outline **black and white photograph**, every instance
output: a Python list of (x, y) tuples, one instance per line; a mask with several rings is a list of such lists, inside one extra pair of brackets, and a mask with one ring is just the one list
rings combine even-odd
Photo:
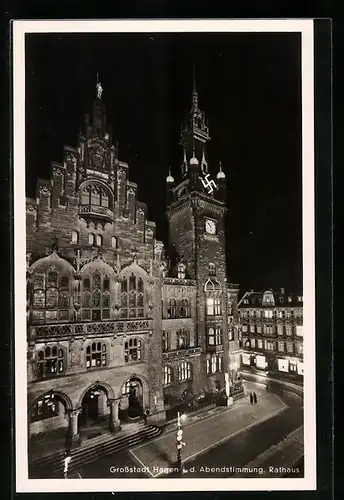
[(13, 30), (14, 114), (14, 138), (16, 478), (18, 492), (221, 490), (282, 490), (315, 489), (315, 428), (314, 193), (313, 82), (313, 29), (312, 20), (226, 21), (60, 21), (15, 21)]

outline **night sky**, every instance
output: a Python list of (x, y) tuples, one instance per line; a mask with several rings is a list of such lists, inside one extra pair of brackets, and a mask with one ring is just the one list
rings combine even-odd
[(200, 109), (204, 110), (209, 121), (211, 140), (208, 147), (208, 160), (212, 177), (216, 175), (221, 160), (228, 182), (227, 244), (228, 279), (239, 284), (242, 289), (284, 288), (291, 291), (302, 290), (302, 211), (301, 188), (301, 105), (300, 34), (79, 34), (27, 35), (26, 46), (26, 173), (27, 195), (34, 198), (36, 177), (48, 178), (51, 161), (62, 161), (63, 144), (75, 146), (78, 129), (82, 126), (84, 114), (91, 111), (97, 72), (104, 89), (102, 96), (107, 108), (107, 120), (113, 124), (113, 135), (119, 142), (119, 158), (129, 163), (131, 180), (139, 185), (139, 199), (148, 204), (148, 217), (157, 223), (157, 238), (167, 243), (167, 227), (165, 217), (165, 178), (171, 165), (173, 174), (177, 179), (183, 152), (178, 144), (181, 124), (186, 110), (190, 108), (194, 65)]

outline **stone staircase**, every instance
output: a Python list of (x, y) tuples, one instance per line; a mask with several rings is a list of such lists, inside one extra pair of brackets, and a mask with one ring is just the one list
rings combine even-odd
[[(99, 458), (125, 449), (154, 438), (158, 436), (163, 432), (163, 428), (152, 425), (147, 425), (141, 423), (131, 424), (128, 428), (113, 435), (107, 434), (103, 434), (98, 437), (89, 440), (84, 443), (78, 448), (71, 450), (71, 455), (72, 459), (69, 464), (68, 475), (70, 478), (77, 473), (81, 466), (95, 461)], [(32, 479), (55, 478), (63, 478), (64, 459), (64, 451), (60, 450), (50, 455), (31, 462), (29, 469), (29, 477)]]

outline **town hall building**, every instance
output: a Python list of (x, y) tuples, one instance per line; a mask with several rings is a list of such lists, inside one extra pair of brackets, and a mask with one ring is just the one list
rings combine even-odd
[(169, 227), (169, 247), (157, 240), (155, 223), (147, 219), (147, 205), (140, 201), (138, 185), (130, 179), (129, 165), (118, 158), (118, 149), (107, 122), (101, 86), (98, 82), (91, 115), (86, 115), (83, 130), (78, 134), (76, 147), (64, 146), (62, 163), (52, 162), (50, 180), (37, 180), (36, 199), (26, 200), (27, 278), (27, 357), (29, 437), (62, 429), (67, 433), (71, 442), (77, 442), (90, 421), (103, 418), (112, 432), (120, 432), (121, 423), (134, 421), (146, 411), (148, 423), (158, 424), (166, 420), (166, 412), (186, 394), (195, 395), (224, 390), (228, 398), (241, 392), (241, 386), (237, 371), (240, 365), (240, 351), (236, 326), (238, 285), (227, 283), (225, 235), (226, 223), (226, 177), (220, 165), (212, 183), (206, 147), (210, 139), (207, 121), (198, 104), (198, 95), (194, 87), (191, 106), (181, 132), (182, 162), (177, 181), (169, 174), (166, 179), (167, 215)]

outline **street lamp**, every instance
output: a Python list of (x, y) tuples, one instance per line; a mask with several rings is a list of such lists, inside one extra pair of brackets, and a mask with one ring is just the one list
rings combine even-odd
[(68, 479), (68, 470), (69, 464), (72, 458), (70, 452), (71, 451), (66, 451), (64, 455), (64, 479)]
[(178, 412), (177, 417), (177, 434), (176, 438), (177, 454), (177, 465), (179, 473), (181, 475), (183, 471), (181, 453), (182, 447), (186, 445), (185, 444), (182, 440), (183, 436), (183, 431), (181, 425), (182, 420), (185, 418), (185, 415), (180, 415), (180, 412)]

